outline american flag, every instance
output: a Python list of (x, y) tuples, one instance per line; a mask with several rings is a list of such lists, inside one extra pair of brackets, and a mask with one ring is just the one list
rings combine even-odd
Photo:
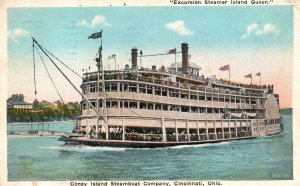
[(167, 54), (176, 54), (176, 48), (169, 50)]
[(230, 66), (228, 65), (226, 65), (221, 67), (220, 66), (219, 70), (224, 71), (230, 70)]

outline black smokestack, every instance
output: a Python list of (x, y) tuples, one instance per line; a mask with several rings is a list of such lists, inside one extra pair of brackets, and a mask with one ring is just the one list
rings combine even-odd
[(188, 58), (188, 45), (189, 44), (185, 43), (180, 44), (182, 45), (181, 50), (182, 48), (182, 71), (184, 72), (188, 72), (189, 65)]
[(132, 48), (131, 53), (131, 59), (132, 65), (132, 69), (137, 69), (137, 61), (138, 49), (136, 48)]

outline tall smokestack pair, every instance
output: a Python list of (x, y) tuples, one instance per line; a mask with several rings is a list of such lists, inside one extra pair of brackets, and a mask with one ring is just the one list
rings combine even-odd
[[(181, 46), (182, 54), (182, 71), (184, 72), (188, 72), (189, 65), (188, 56), (188, 45), (189, 44), (185, 43), (180, 44), (183, 46)], [(137, 69), (137, 63), (138, 49), (136, 48), (132, 48), (131, 52), (131, 56), (132, 68), (133, 70)]]

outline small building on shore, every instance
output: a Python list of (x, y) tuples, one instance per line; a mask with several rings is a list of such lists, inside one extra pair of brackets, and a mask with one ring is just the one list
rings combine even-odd
[(7, 100), (7, 109), (10, 110), (24, 111), (28, 110), (31, 111), (33, 107), (34, 106), (30, 103), (24, 102), (25, 101), (15, 100)]

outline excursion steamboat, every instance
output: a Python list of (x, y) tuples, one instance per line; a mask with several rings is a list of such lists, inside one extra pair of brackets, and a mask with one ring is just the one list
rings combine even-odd
[[(73, 135), (64, 135), (59, 140), (64, 141), (68, 144), (81, 144), (95, 146), (128, 147), (137, 148), (147, 148), (208, 143), (255, 138), (263, 136), (276, 134), (281, 132), (281, 116), (279, 112), (279, 96), (273, 92), (273, 86), (246, 84), (236, 83), (218, 79), (214, 76), (206, 77), (200, 74), (201, 68), (196, 64), (189, 61), (189, 48), (187, 43), (181, 43), (181, 62), (174, 62), (169, 68), (152, 66), (151, 70), (138, 67), (138, 58), (143, 56), (138, 54), (138, 48), (131, 49), (131, 66), (127, 65), (123, 70), (104, 70), (102, 60), (102, 30), (100, 33), (101, 43), (99, 50), (99, 58), (96, 59), (98, 70), (94, 72), (84, 73), (81, 87), (82, 91), (82, 113), (78, 118)], [(94, 39), (99, 37), (92, 34), (90, 37)]]

